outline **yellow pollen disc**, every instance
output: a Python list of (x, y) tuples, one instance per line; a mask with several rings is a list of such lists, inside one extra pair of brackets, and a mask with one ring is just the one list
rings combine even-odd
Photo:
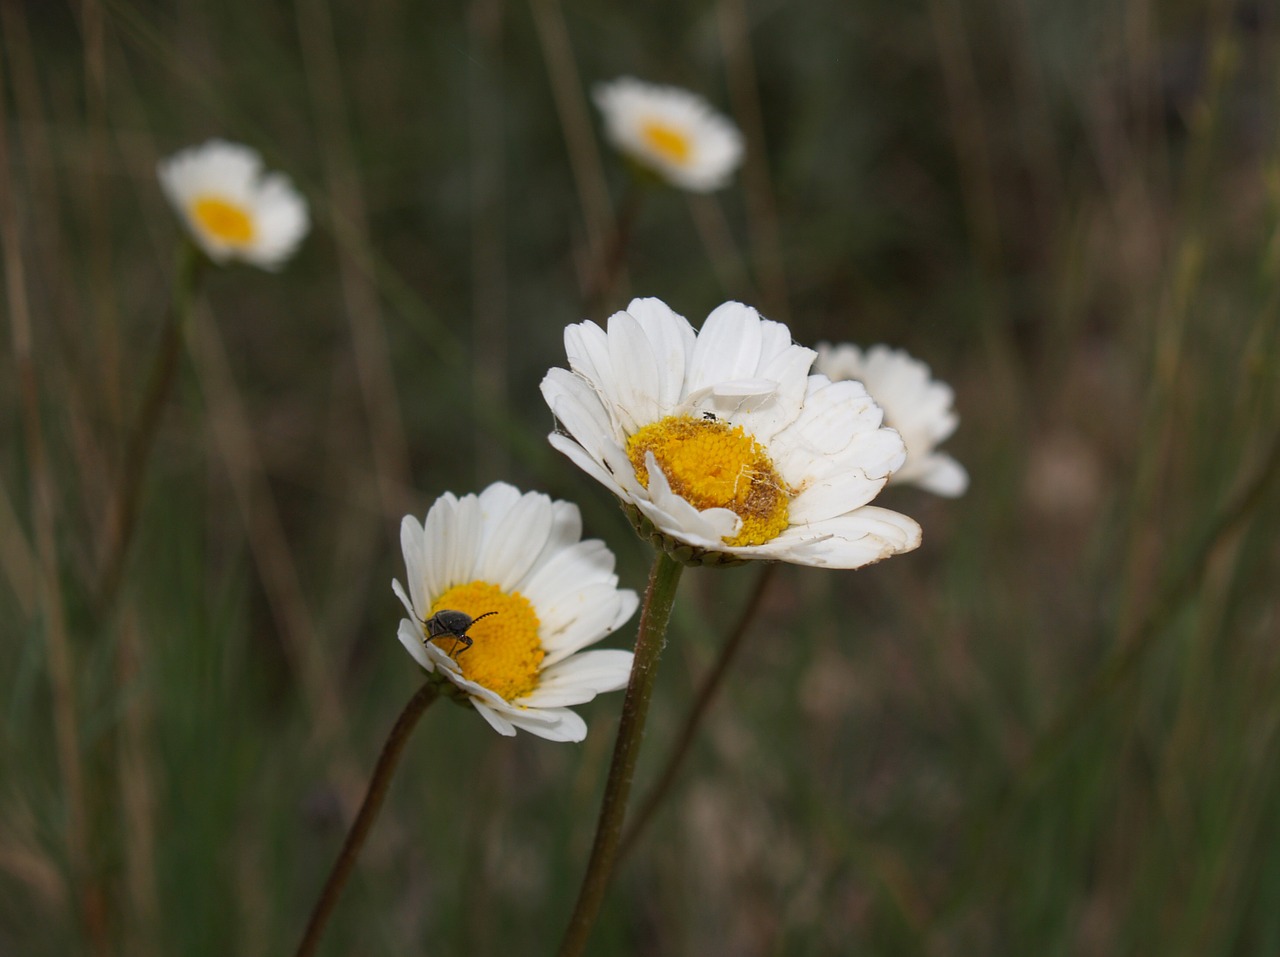
[(732, 427), (725, 422), (685, 417), (670, 417), (645, 426), (627, 439), (626, 451), (642, 486), (650, 484), (645, 455), (651, 451), (675, 493), (699, 509), (728, 508), (744, 520), (739, 534), (725, 543), (736, 547), (760, 545), (779, 535), (788, 526), (788, 504), (791, 491), (776, 472), (764, 448), (740, 426)]
[(517, 592), (507, 593), (495, 585), (479, 580), (447, 589), (431, 606), (428, 618), (443, 610), (460, 611), (475, 619), (487, 612), (498, 612), (474, 623), (467, 633), (474, 643), (468, 650), (447, 636), (433, 640), (460, 665), (463, 676), (495, 692), (509, 702), (533, 691), (538, 685), (542, 660), (546, 656), (539, 637), (539, 620), (529, 600)]
[(643, 140), (656, 152), (668, 160), (683, 165), (689, 161), (692, 151), (692, 144), (688, 135), (679, 129), (658, 121), (648, 120), (641, 125), (641, 133)]
[(236, 204), (214, 196), (202, 196), (195, 199), (191, 206), (191, 214), (203, 230), (215, 238), (225, 243), (236, 245), (247, 244), (253, 240), (255, 233), (252, 217), (244, 208)]

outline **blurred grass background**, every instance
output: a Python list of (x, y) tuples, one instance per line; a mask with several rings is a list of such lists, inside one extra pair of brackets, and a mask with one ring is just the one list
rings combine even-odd
[[(856, 574), (783, 567), (670, 800), (616, 880), (593, 954), (1274, 954), (1280, 951), (1280, 631), (1277, 619), (1280, 247), (1277, 242), (1280, 16), (1265, 2), (958, 0), (699, 4), (476, 0), (461, 4), (92, 0), (27, 3), (0, 2), (5, 325), (0, 397), (0, 955), (291, 953), (384, 736), (418, 679), (395, 639), (399, 517), (500, 478), (574, 499), (619, 555), (624, 584), (642, 588), (648, 557), (607, 494), (544, 444), (553, 421), (535, 392), (571, 321), (603, 318), (633, 294), (658, 295), (697, 323), (718, 301), (737, 297), (790, 324), (796, 338), (906, 347), (957, 388), (961, 427), (947, 448), (970, 468), (973, 488), (954, 503), (895, 488), (882, 501), (921, 520), (923, 549)], [(552, 952), (582, 876), (620, 699), (612, 694), (585, 708), (592, 732), (581, 747), (498, 737), (472, 715), (441, 706), (423, 719), (327, 940), (327, 954)], [(156, 159), (214, 135), (253, 144), (303, 188), (318, 225), (282, 274), (213, 270), (144, 487), (139, 529), (112, 612), (94, 611), (108, 504), (165, 314), (179, 229), (155, 182)], [(629, 73), (702, 91), (747, 131), (750, 158), (735, 187), (707, 199), (654, 190), (642, 205), (618, 288), (590, 303), (590, 276), (626, 184), (584, 96), (591, 83)], [(686, 575), (635, 794), (643, 796), (699, 680), (760, 572), (751, 567)]]

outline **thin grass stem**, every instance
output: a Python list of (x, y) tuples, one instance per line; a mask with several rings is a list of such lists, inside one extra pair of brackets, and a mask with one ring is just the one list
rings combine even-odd
[(183, 340), (191, 324), (192, 308), (197, 296), (206, 261), (191, 241), (184, 241), (177, 254), (171, 303), (152, 364), (137, 418), (128, 436), (120, 479), (112, 498), (108, 524), (104, 537), (102, 572), (95, 595), (98, 613), (105, 617), (113, 604), (121, 582), (138, 517), (142, 491), (157, 433), (176, 381)]
[(405, 745), (423, 713), (440, 696), (436, 686), (429, 683), (419, 688), (398, 717), (382, 749), (369, 782), (366, 794), (337, 859), (314, 907), (301, 942), (296, 952), (297, 957), (306, 957), (315, 953), (327, 923), (343, 891), (370, 830), (380, 810)]
[(619, 283), (626, 257), (647, 189), (643, 181), (638, 176), (632, 175), (621, 203), (618, 215), (607, 246), (592, 271), (587, 290), (584, 298), (588, 305), (586, 313), (593, 316), (605, 308)]
[(607, 236), (612, 229), (613, 217), (603, 165), (596, 142), (562, 8), (558, 0), (530, 0), (531, 12), (551, 83), (554, 100), (564, 137), (581, 208), (591, 264), (601, 261)]
[(29, 481), (33, 532), (39, 579), (39, 608), (48, 664), (54, 743), (63, 806), (66, 855), (80, 923), (90, 954), (105, 953), (109, 940), (104, 893), (93, 868), (77, 691), (75, 650), (68, 631), (61, 575), (56, 516), (60, 513), (41, 406), (40, 367), (36, 357), (16, 194), (10, 162), (7, 131), (10, 127), (5, 107), (8, 94), (3, 82), (5, 64), (0, 61), (0, 257), (3, 261), (7, 308)]

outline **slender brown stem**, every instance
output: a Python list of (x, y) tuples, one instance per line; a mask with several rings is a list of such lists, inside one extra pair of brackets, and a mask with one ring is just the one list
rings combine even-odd
[(733, 628), (728, 632), (715, 662), (700, 684), (694, 701), (684, 719), (674, 745), (657, 780), (635, 812), (623, 835), (617, 856), (620, 861), (630, 852), (656, 811), (668, 794), (691, 747), (697, 731), (737, 653), (751, 624), (755, 619), (763, 597), (775, 575), (778, 564), (770, 563), (765, 565)]
[(4, 84), (7, 65), (0, 60), (0, 256), (5, 284), (5, 299), (30, 486), (31, 517), (38, 570), (38, 602), (48, 666), (55, 753), (60, 779), (59, 802), (63, 810), (67, 860), (76, 904), (91, 953), (102, 953), (109, 936), (102, 904), (104, 898), (92, 862), (76, 683), (77, 665), (75, 650), (68, 632), (61, 580), (56, 517), (60, 514), (58, 491), (43, 428), (39, 374), (42, 368), (36, 359), (18, 207), (10, 163), (7, 132), (10, 128), (6, 108), (9, 96)]
[(412, 697), (399, 716), (384, 745), (370, 780), (364, 799), (326, 883), (315, 905), (297, 952), (297, 957), (306, 957), (315, 953), (327, 922), (336, 906), (369, 832), (378, 814), (403, 750), (420, 717), (440, 694), (433, 684), (425, 684)]
[(647, 191), (644, 184), (637, 175), (632, 175), (620, 206), (615, 226), (606, 249), (600, 259), (595, 263), (584, 298), (587, 305), (586, 314), (594, 315), (606, 306), (618, 282), (642, 204), (643, 195)]
[(666, 631), (683, 565), (659, 551), (652, 568), (639, 626), (633, 665), (624, 700), (614, 753), (607, 780), (592, 851), (576, 905), (560, 949), (560, 957), (578, 957), (584, 952), (610, 880), (616, 860), (626, 809), (660, 654), (665, 642)]
[(584, 92), (585, 87), (579, 75), (560, 0), (530, 0), (531, 13), (550, 81), (556, 109), (563, 133), (582, 213), (591, 263), (599, 262), (605, 248), (606, 236), (614, 223), (606, 177)]
[(190, 318), (205, 259), (191, 242), (184, 242), (177, 257), (172, 298), (137, 419), (128, 437), (120, 479), (112, 499), (109, 521), (104, 537), (103, 569), (96, 594), (98, 613), (105, 615), (113, 604), (121, 581), (136, 524), (148, 464), (160, 423), (176, 380), (183, 338), (190, 323)]

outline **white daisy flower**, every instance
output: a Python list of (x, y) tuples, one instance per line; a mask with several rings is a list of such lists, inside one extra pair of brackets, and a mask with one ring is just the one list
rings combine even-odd
[(884, 410), (886, 423), (901, 432), (907, 448), (907, 462), (890, 478), (892, 483), (913, 484), (937, 495), (957, 497), (967, 490), (969, 479), (965, 468), (949, 455), (936, 451), (936, 447), (953, 433), (959, 420), (953, 409), (954, 392), (946, 383), (931, 379), (930, 366), (904, 352), (879, 344), (864, 351), (852, 344), (831, 345), (824, 343), (818, 345), (818, 356), (813, 367), (833, 380), (855, 380), (861, 382)]
[[(523, 494), (507, 483), (494, 483), (477, 496), (445, 494), (432, 505), (422, 526), (411, 515), (402, 519), (401, 538), (408, 579), (408, 595), (397, 580), (392, 587), (411, 617), (400, 622), (398, 638), (421, 667), (451, 683), (500, 734), (514, 735), (517, 727), (555, 741), (581, 741), (587, 732), (584, 720), (568, 708), (627, 685), (633, 654), (622, 650), (581, 651), (628, 621), (639, 603), (635, 592), (617, 588), (613, 554), (600, 540), (581, 541), (581, 517), (577, 506), (536, 493)], [(461, 639), (441, 634), (457, 612), (471, 619), (470, 627), (454, 629), (467, 637)]]
[(158, 164), (158, 178), (168, 199), (182, 217), (193, 239), (210, 258), (221, 265), (236, 258), (267, 270), (277, 270), (294, 251), (310, 227), (307, 204), (283, 173), (264, 173), (261, 156), (250, 147), (215, 139), (183, 150)]
[(620, 498), (641, 531), (682, 561), (705, 564), (760, 559), (852, 569), (919, 546), (921, 531), (912, 518), (868, 504), (906, 457), (899, 433), (881, 426), (882, 412), (861, 385), (809, 374), (815, 352), (793, 344), (787, 326), (763, 319), (754, 309), (732, 301), (715, 308), (699, 333), (658, 299), (638, 299), (609, 319), (607, 332), (589, 321), (567, 327), (565, 341), (571, 371), (553, 368), (543, 380), (542, 393), (564, 431), (551, 434), (551, 443)]
[(742, 161), (744, 149), (742, 134), (731, 121), (714, 110), (702, 97), (682, 88), (649, 84), (630, 76), (595, 86), (594, 98), (604, 117), (607, 138), (622, 153), (681, 188), (696, 192), (709, 192), (724, 186)]

